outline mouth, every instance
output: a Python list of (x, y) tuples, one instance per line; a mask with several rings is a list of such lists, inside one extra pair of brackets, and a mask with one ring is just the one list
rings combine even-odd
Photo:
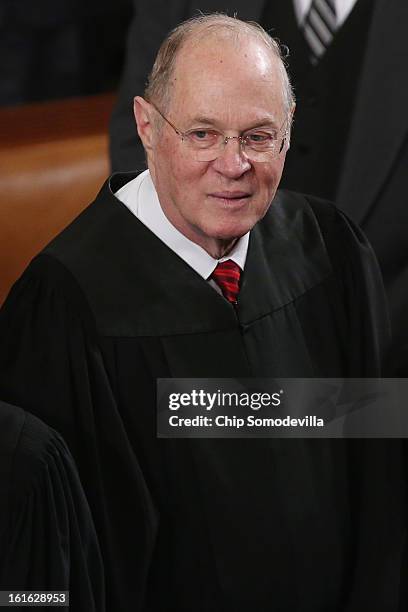
[(251, 196), (250, 192), (240, 191), (220, 191), (208, 194), (210, 198), (218, 202), (224, 206), (231, 208), (239, 207), (245, 205), (247, 201)]

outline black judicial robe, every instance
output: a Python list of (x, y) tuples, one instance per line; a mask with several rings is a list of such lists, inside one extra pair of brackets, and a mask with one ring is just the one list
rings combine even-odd
[(287, 192), (278, 192), (265, 218), (252, 229), (237, 310), (135, 218), (112, 194), (135, 175), (115, 175), (105, 184), (97, 199), (32, 262), (11, 292), (1, 312), (0, 394), (37, 414), (64, 435), (75, 458), (100, 539), (106, 574), (108, 611), (200, 612), (295, 611), (398, 611), (405, 532), (400, 448), (398, 441), (229, 439), (157, 439), (155, 407), (157, 377), (254, 377), (377, 376), (388, 332), (382, 285), (372, 251), (358, 228), (331, 204)]
[[(16, 407), (0, 402), (0, 590), (9, 591), (33, 590), (70, 591), (70, 612), (104, 612), (104, 576), (102, 559), (92, 518), (72, 457), (60, 435), (34, 416)], [(61, 610), (69, 610), (67, 605), (57, 608)], [(15, 605), (13, 609), (24, 609)]]

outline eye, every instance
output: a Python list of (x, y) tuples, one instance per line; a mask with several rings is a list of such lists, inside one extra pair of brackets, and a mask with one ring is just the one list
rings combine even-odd
[(191, 133), (191, 136), (197, 139), (198, 140), (204, 140), (209, 137), (209, 133), (207, 131), (203, 130), (196, 130)]
[(272, 143), (276, 140), (276, 132), (250, 132), (245, 135), (245, 140), (249, 145), (254, 144), (261, 144), (266, 145)]
[(219, 133), (215, 131), (211, 130), (198, 129), (196, 130), (191, 130), (187, 135), (192, 141), (202, 143), (211, 143), (216, 141), (219, 137)]

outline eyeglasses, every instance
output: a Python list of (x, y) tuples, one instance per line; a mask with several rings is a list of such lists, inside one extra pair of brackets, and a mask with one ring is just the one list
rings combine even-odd
[(200, 129), (194, 129), (182, 132), (167, 119), (154, 103), (148, 101), (165, 121), (187, 145), (191, 151), (196, 161), (208, 162), (217, 159), (222, 153), (229, 140), (237, 140), (240, 144), (241, 149), (249, 160), (259, 162), (268, 162), (280, 155), (282, 152), (288, 139), (289, 129), (289, 120), (287, 117), (279, 129), (257, 129), (249, 130), (238, 136), (228, 136), (216, 130), (204, 128)]

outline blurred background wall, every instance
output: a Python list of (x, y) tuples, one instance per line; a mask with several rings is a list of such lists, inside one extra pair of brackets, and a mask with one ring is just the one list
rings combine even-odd
[(94, 94), (115, 89), (119, 79), (125, 51), (126, 32), (132, 13), (132, 4), (130, 0), (0, 0), (0, 105), (4, 106), (83, 95)]

